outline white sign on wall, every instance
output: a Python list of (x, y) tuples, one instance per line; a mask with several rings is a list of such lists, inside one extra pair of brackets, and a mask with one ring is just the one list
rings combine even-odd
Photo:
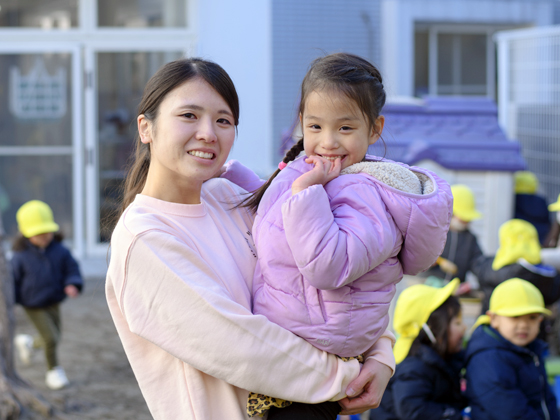
[(66, 69), (60, 67), (53, 76), (49, 74), (42, 59), (38, 58), (32, 68), (27, 75), (23, 75), (18, 67), (12, 67), (10, 70), (10, 109), (13, 115), (21, 119), (58, 119), (64, 116), (67, 111), (67, 90)]

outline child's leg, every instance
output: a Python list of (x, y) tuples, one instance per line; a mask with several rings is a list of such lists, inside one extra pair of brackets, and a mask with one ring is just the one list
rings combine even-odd
[(51, 370), (58, 365), (56, 350), (58, 342), (60, 338), (61, 328), (59, 309), (59, 305), (57, 304), (42, 308), (25, 308), (25, 311), (37, 330), (43, 342), (48, 369)]
[(317, 404), (294, 403), (284, 408), (272, 407), (269, 412), (268, 420), (335, 420), (338, 414), (341, 410), (341, 406), (336, 402), (325, 402)]

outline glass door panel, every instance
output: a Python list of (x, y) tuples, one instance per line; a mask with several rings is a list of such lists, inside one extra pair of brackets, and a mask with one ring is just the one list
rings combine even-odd
[(0, 27), (40, 28), (46, 30), (52, 30), (74, 28), (78, 26), (78, 0), (4, 0), (1, 2), (0, 15)]
[(0, 52), (0, 212), (6, 232), (10, 236), (17, 234), (16, 211), (25, 202), (34, 199), (45, 201), (52, 207), (56, 220), (66, 237), (72, 238), (74, 234), (74, 208), (73, 197), (75, 117), (75, 109), (73, 95), (75, 53), (65, 52), (7, 54)]
[(118, 2), (113, 0), (98, 0), (97, 12), (98, 14), (98, 23), (100, 27), (135, 27), (139, 28), (154, 27), (164, 27), (168, 28), (175, 27), (185, 27), (187, 19), (186, 12), (186, 0), (119, 0)]
[(144, 52), (98, 52), (96, 57), (97, 69), (97, 110), (98, 190), (99, 221), (97, 238), (98, 242), (107, 242), (114, 226), (120, 200), (121, 189), (125, 175), (126, 165), (133, 150), (137, 133), (136, 122), (137, 109), (145, 85), (150, 77), (165, 63), (184, 56), (182, 52)]

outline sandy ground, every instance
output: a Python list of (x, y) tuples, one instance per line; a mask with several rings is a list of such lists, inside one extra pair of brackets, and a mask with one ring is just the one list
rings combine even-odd
[[(63, 336), (59, 349), (59, 362), (64, 368), (71, 383), (68, 388), (56, 391), (49, 390), (45, 384), (46, 363), (42, 351), (37, 352), (29, 366), (22, 366), (18, 359), (16, 365), (20, 376), (32, 383), (38, 391), (71, 419), (82, 420), (148, 420), (152, 419), (146, 406), (127, 360), (108, 310), (104, 294), (104, 278), (88, 278), (84, 294), (74, 299), (67, 299), (61, 307)], [(21, 307), (16, 307), (16, 333), (35, 334), (34, 330)]]

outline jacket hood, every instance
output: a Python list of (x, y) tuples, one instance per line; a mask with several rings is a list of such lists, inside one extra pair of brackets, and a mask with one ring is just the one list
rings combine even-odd
[(429, 268), (442, 252), (446, 241), (452, 214), (453, 200), (449, 184), (426, 169), (407, 165), (370, 155), (366, 155), (366, 160), (345, 168), (340, 175), (348, 175), (360, 173), (368, 175), (374, 182), (386, 185), (392, 194), (383, 194), (382, 198), (389, 212), (403, 235), (404, 240), (399, 256), (405, 274), (415, 275)]

